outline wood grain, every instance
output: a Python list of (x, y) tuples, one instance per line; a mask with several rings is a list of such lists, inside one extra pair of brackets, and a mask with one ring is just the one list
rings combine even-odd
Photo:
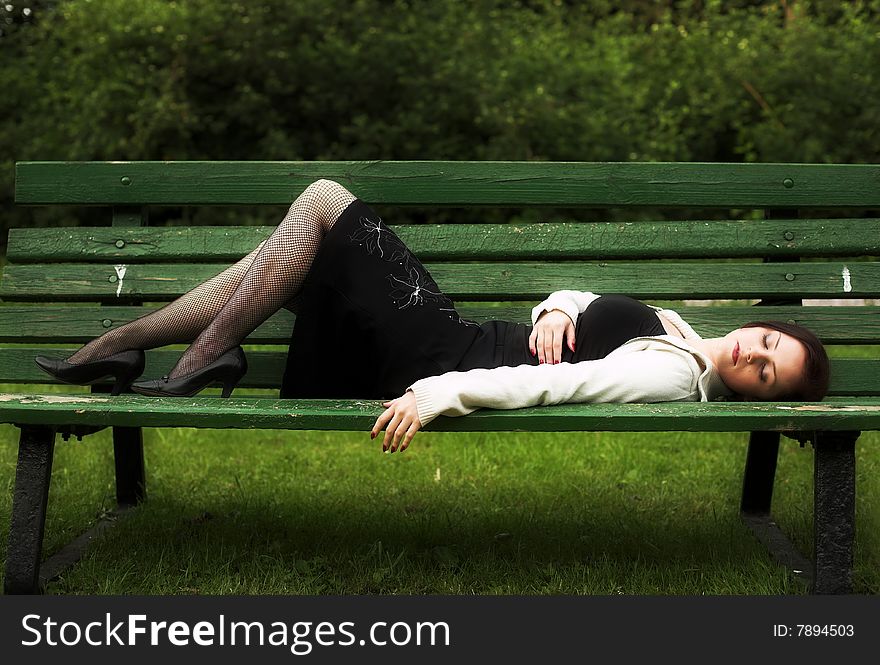
[[(846, 219), (816, 220), (671, 221), (615, 223), (603, 222), (588, 223), (554, 222), (531, 224), (470, 224), (390, 225), (403, 241), (423, 261), (454, 260), (552, 260), (605, 259), (730, 258), (791, 256), (812, 257), (854, 256), (880, 253), (880, 219)], [(197, 227), (174, 226), (168, 227), (142, 227), (16, 228), (10, 229), (7, 256), (9, 262), (87, 262), (108, 261), (132, 263), (167, 262), (235, 262), (249, 253), (276, 228), (272, 226), (213, 226)]]
[(334, 178), (367, 203), (404, 205), (537, 206), (609, 207), (620, 206), (794, 208), (808, 206), (835, 207), (880, 207), (880, 165), (822, 164), (723, 163), (380, 161), (322, 162), (198, 162), (17, 162), (15, 199), (18, 204), (72, 203), (105, 205), (184, 204), (288, 204), (316, 178)]

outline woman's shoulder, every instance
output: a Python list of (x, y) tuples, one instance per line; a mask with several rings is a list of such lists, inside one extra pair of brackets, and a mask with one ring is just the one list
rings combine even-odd
[[(720, 397), (732, 394), (723, 382), (712, 361), (707, 355), (683, 338), (672, 335), (660, 335), (634, 338), (617, 349), (614, 353), (637, 353), (645, 351), (665, 351), (667, 359), (670, 353), (681, 361), (675, 365), (681, 369), (683, 375), (690, 376), (699, 392), (699, 400), (704, 401), (713, 401)], [(646, 359), (644, 366), (645, 371), (650, 371), (651, 363)]]

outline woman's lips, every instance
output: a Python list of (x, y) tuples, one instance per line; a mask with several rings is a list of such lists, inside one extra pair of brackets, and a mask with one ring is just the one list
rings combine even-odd
[(739, 343), (737, 342), (733, 350), (732, 355), (734, 366), (736, 366), (740, 352), (740, 350)]

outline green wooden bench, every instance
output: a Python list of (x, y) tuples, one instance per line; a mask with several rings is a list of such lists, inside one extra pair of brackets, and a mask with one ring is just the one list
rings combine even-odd
[[(378, 210), (420, 257), (466, 318), (528, 321), (531, 306), (561, 288), (622, 293), (654, 301), (709, 299), (761, 300), (761, 306), (675, 306), (703, 336), (720, 335), (756, 317), (790, 320), (810, 326), (828, 344), (880, 344), (880, 313), (877, 307), (800, 306), (803, 298), (877, 298), (880, 294), (880, 219), (864, 216), (863, 209), (880, 208), (880, 165), (608, 163), (336, 162), (138, 162), (84, 163), (33, 162), (16, 165), (16, 202), (21, 205), (90, 205), (105, 226), (11, 229), (0, 294), (5, 305), (0, 309), (0, 383), (28, 384), (16, 393), (0, 395), (0, 421), (21, 428), (5, 580), (7, 594), (38, 591), (42, 539), (56, 432), (67, 438), (112, 426), (119, 505), (133, 505), (145, 499), (142, 427), (260, 428), (368, 431), (382, 409), (377, 401), (280, 400), (271, 396), (220, 399), (213, 388), (195, 398), (152, 398), (131, 394), (109, 397), (109, 385), (92, 387), (92, 394), (37, 394), (31, 385), (52, 382), (33, 362), (35, 354), (61, 354), (150, 310), (142, 304), (171, 300), (245, 255), (275, 227), (148, 226), (148, 206), (287, 204), (312, 181), (324, 177), (338, 180)], [(855, 490), (854, 447), (860, 430), (880, 430), (880, 360), (834, 360), (831, 396), (824, 404), (734, 403), (564, 405), (508, 411), (480, 411), (462, 419), (438, 418), (429, 431), (750, 431), (741, 503), (742, 516), (782, 562), (805, 569), (816, 593), (837, 593), (851, 590)], [(813, 446), (815, 463), (815, 551), (810, 563), (800, 557), (769, 518), (780, 432)], [(392, 206), (609, 208), (635, 216), (641, 206), (678, 211), (681, 221), (593, 222), (567, 223), (559, 214), (541, 224), (485, 224), (403, 225), (408, 213)], [(248, 338), (248, 344), (278, 344), (277, 350), (248, 353), (250, 371), (239, 387), (278, 390), (294, 314), (282, 309)], [(159, 349), (148, 352), (145, 377), (159, 376), (172, 367), (180, 352)], [(732, 220), (731, 210), (759, 210), (747, 220)]]

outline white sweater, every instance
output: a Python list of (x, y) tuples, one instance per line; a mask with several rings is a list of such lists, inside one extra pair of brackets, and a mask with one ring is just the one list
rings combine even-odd
[[(581, 362), (475, 369), (465, 372), (454, 371), (420, 380), (408, 387), (415, 394), (419, 419), (423, 427), (439, 415), (456, 416), (465, 415), (479, 408), (511, 409), (537, 405), (549, 405), (570, 402), (633, 402), (708, 401), (730, 393), (707, 356), (687, 343), (687, 339), (701, 338), (675, 311), (656, 308), (684, 335), (685, 339), (669, 335), (633, 338), (602, 359)], [(574, 321), (599, 296), (591, 292), (557, 291), (532, 310), (533, 325), (545, 310), (560, 309)]]

